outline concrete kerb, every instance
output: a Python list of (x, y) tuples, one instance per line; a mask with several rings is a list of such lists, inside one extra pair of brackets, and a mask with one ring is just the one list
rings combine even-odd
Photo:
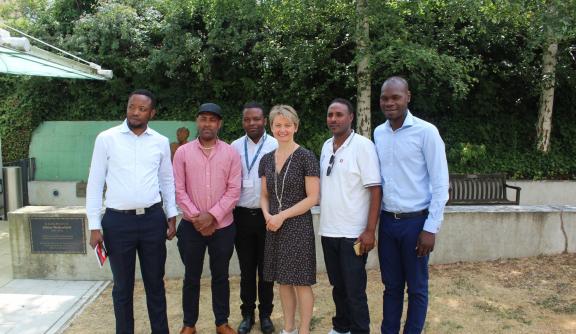
[(85, 308), (90, 304), (107, 288), (111, 281), (100, 281), (96, 284), (79, 299), (74, 308), (70, 308), (67, 312), (65, 312), (62, 316), (51, 328), (46, 334), (57, 334), (62, 333), (69, 327), (72, 322), (78, 315), (82, 313)]

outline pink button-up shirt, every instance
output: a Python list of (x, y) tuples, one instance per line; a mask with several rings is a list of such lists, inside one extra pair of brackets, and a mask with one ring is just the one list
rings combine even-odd
[(240, 197), (241, 187), (241, 175), (242, 169), (240, 157), (236, 151), (228, 144), (219, 140), (211, 151), (209, 156), (205, 155), (197, 139), (178, 148), (174, 156), (173, 165), (176, 188), (176, 202), (183, 212), (185, 220), (206, 211), (216, 218), (217, 230), (229, 226), (233, 221), (232, 211)]

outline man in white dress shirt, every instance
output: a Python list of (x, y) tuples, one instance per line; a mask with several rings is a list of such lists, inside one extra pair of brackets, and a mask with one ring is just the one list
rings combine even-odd
[[(91, 231), (90, 242), (91, 247), (104, 243), (108, 253), (114, 284), (112, 291), (117, 334), (134, 334), (133, 298), (136, 252), (139, 257), (141, 272), (145, 287), (149, 319), (152, 334), (169, 333), (166, 309), (165, 287), (163, 282), (166, 257), (166, 239), (172, 239), (175, 234), (175, 217), (177, 213), (175, 201), (175, 191), (169, 143), (168, 139), (147, 126), (156, 113), (156, 100), (153, 94), (146, 90), (137, 90), (129, 95), (126, 120), (122, 124), (102, 132), (96, 137), (87, 186), (86, 208), (89, 225)], [(106, 187), (104, 205), (106, 209), (104, 215), (101, 215), (103, 193), (105, 183)]]
[[(274, 333), (274, 326), (270, 318), (273, 307), (273, 282), (266, 282), (263, 278), (263, 268), (264, 246), (266, 233), (265, 222), (260, 205), (261, 180), (258, 176), (258, 166), (263, 155), (276, 149), (278, 145), (276, 139), (266, 134), (265, 129), (266, 119), (262, 105), (255, 102), (250, 102), (244, 105), (242, 123), (246, 134), (233, 142), (232, 147), (240, 154), (242, 162), (242, 187), (240, 199), (233, 213), (237, 229), (235, 245), (239, 260), (241, 272), (240, 296), (242, 301), (241, 310), (243, 319), (238, 328), (238, 334), (249, 333), (255, 322), (254, 314), (256, 306), (256, 296), (259, 300), (259, 314), (261, 331), (265, 334)], [(258, 273), (258, 281), (256, 277)]]

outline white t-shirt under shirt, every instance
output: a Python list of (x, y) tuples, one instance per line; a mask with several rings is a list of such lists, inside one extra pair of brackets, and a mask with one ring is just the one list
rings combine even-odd
[(333, 138), (328, 139), (323, 146), (320, 160), (321, 176), (320, 223), (319, 235), (329, 237), (336, 237), (357, 238), (365, 229), (367, 225), (370, 202), (370, 191), (368, 187), (381, 185), (380, 169), (378, 158), (374, 144), (368, 139), (356, 133), (352, 132), (335, 154), (334, 162), (329, 176), (326, 175), (333, 152)]

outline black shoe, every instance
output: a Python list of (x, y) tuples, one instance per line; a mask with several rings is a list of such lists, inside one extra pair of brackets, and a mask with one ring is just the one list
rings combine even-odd
[(274, 324), (270, 318), (270, 317), (264, 317), (260, 319), (261, 330), (263, 334), (272, 334), (275, 330)]
[(241, 322), (238, 328), (237, 333), (240, 334), (245, 334), (250, 332), (253, 326), (255, 321), (253, 316), (245, 316)]

